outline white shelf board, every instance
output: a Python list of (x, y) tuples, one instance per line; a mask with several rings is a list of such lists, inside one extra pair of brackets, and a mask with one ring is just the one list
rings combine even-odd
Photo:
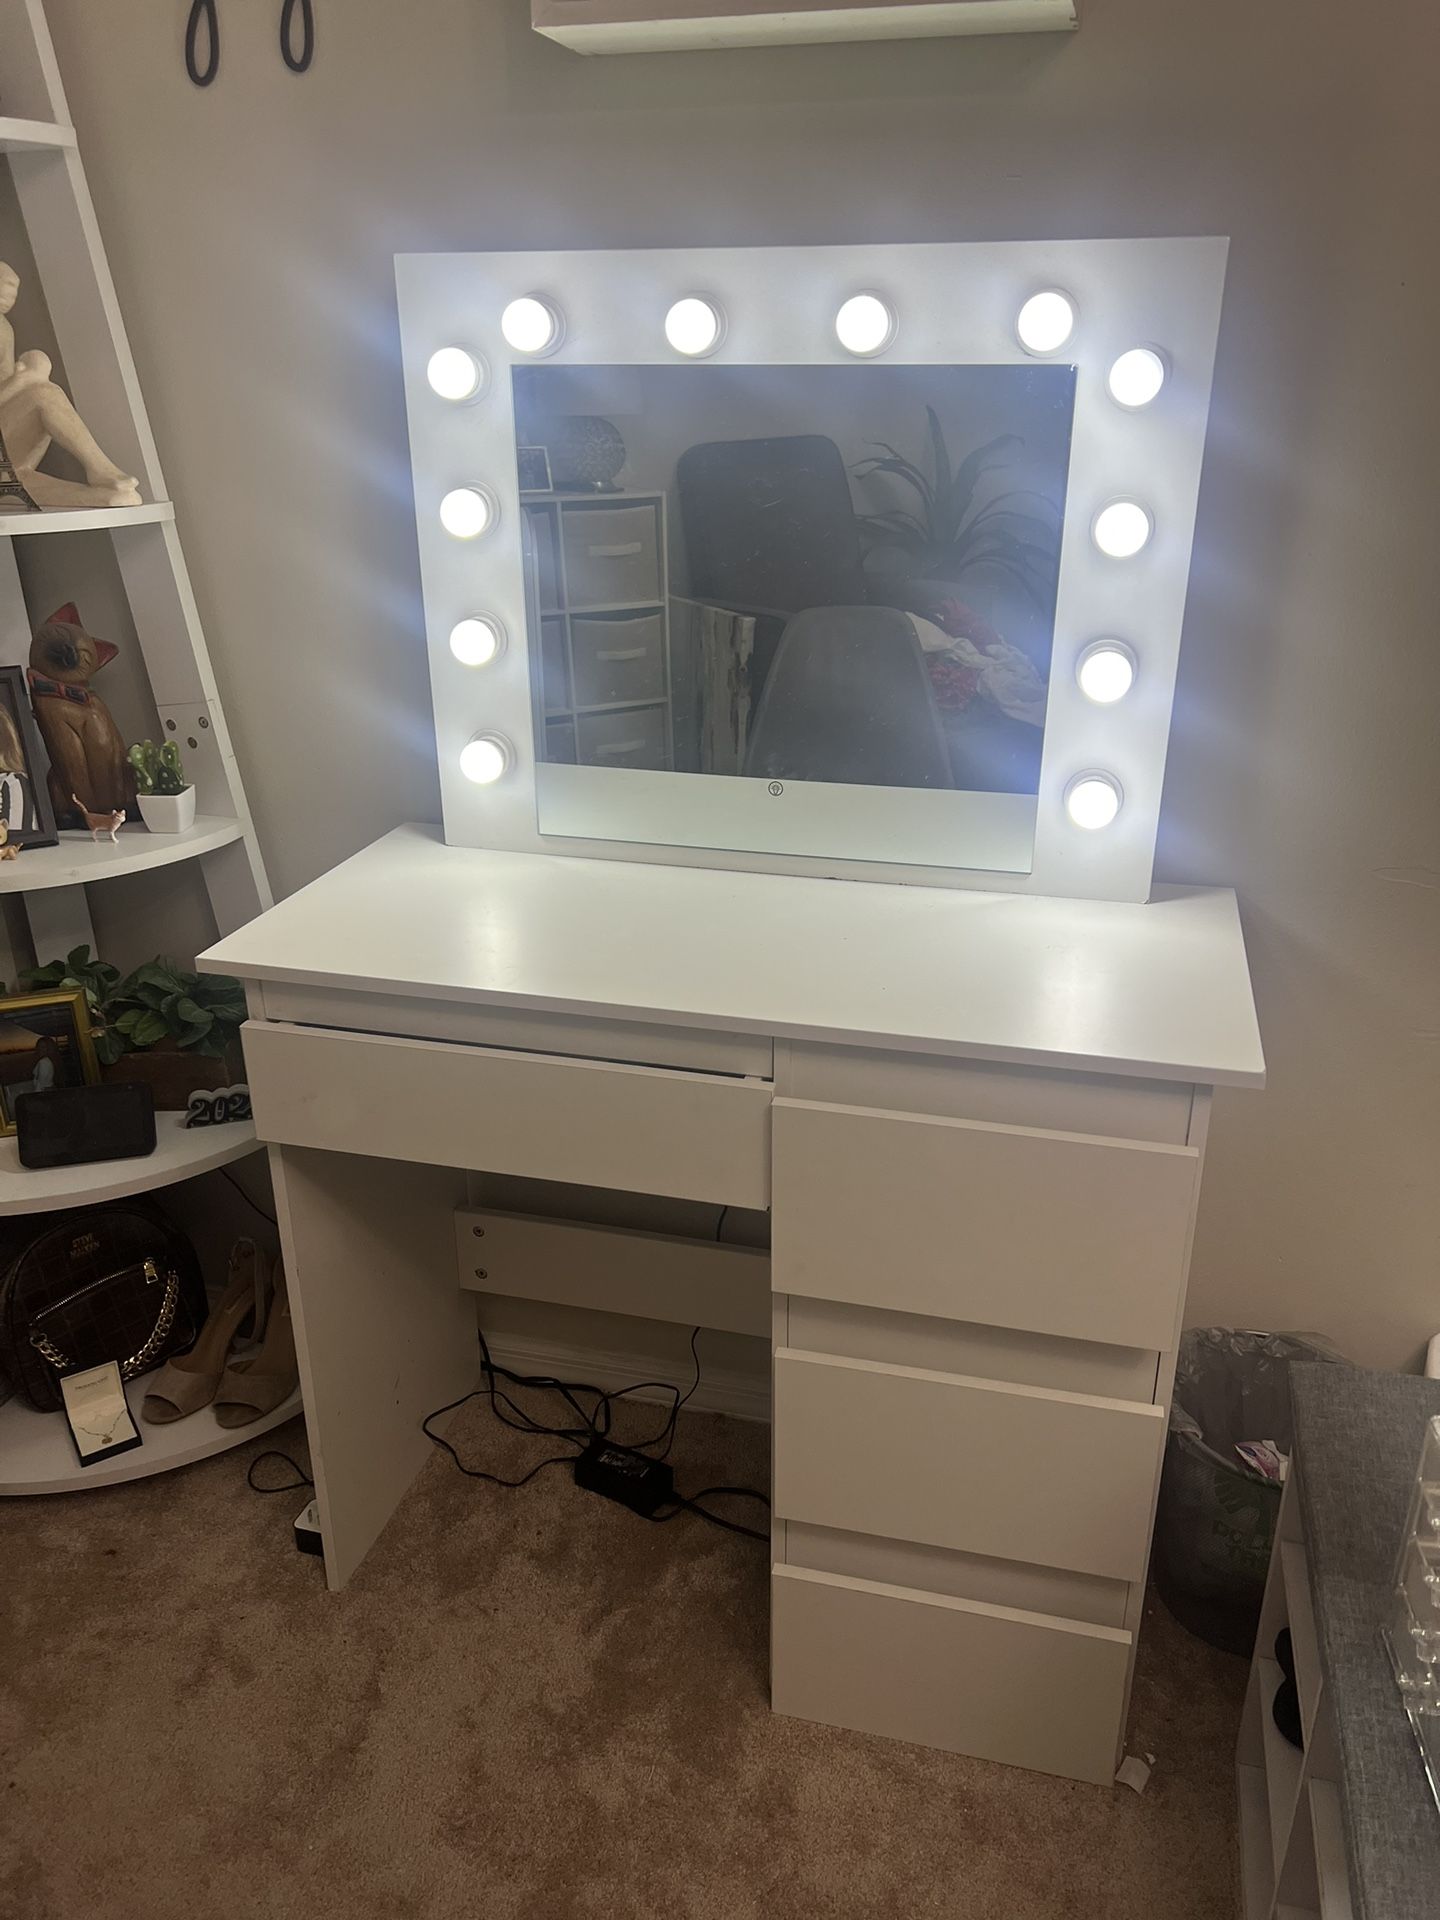
[(163, 501), (130, 507), (0, 513), (0, 537), (20, 537), (55, 533), (107, 529), (174, 521), (174, 503)]
[(15, 152), (50, 150), (72, 148), (76, 146), (77, 138), (75, 128), (48, 122), (0, 116), (0, 151)]
[(1275, 1696), (1285, 1678), (1276, 1661), (1263, 1657), (1259, 1658), (1261, 1725), (1273, 1867), (1277, 1877), (1283, 1860), (1298, 1799), (1304, 1755), (1286, 1740), (1275, 1724), (1272, 1708)]
[(59, 1413), (39, 1414), (14, 1399), (0, 1408), (0, 1497), (86, 1491), (153, 1476), (229, 1450), (280, 1425), (303, 1411), (299, 1391), (277, 1411), (239, 1429), (219, 1426), (210, 1407), (164, 1426), (149, 1426), (139, 1417), (147, 1380), (143, 1377), (128, 1384), (128, 1399), (144, 1444), (87, 1469), (79, 1466), (65, 1420)]
[(84, 884), (156, 868), (195, 857), (241, 839), (243, 829), (237, 820), (203, 814), (182, 834), (151, 834), (140, 822), (125, 825), (114, 843), (105, 838), (94, 842), (88, 831), (61, 831), (59, 846), (21, 851), (15, 860), (0, 864), (0, 895)]
[(1313, 1611), (1304, 1545), (1294, 1541), (1282, 1541), (1280, 1548), (1281, 1566), (1288, 1623), (1290, 1627), (1303, 1725), (1308, 1734), (1313, 1725), (1321, 1684), (1318, 1641)]
[(1266, 1920), (1270, 1912), (1275, 1878), (1272, 1857), (1265, 1775), (1263, 1768), (1241, 1764), (1237, 1769), (1242, 1893), (1244, 1920)]
[(1328, 1781), (1312, 1780), (1309, 1785), (1309, 1793), (1320, 1905), (1320, 1920), (1353, 1920), (1342, 1814), (1337, 1787)]
[[(42, 1170), (25, 1169), (20, 1165), (15, 1136), (0, 1137), (0, 1218), (30, 1214), (112, 1200), (168, 1186), (227, 1164), (256, 1149), (255, 1132), (251, 1122), (228, 1122), (223, 1125), (186, 1130), (181, 1112), (158, 1112), (156, 1117), (157, 1147), (151, 1155)], [(223, 1063), (216, 1061), (217, 1079), (223, 1078)]]

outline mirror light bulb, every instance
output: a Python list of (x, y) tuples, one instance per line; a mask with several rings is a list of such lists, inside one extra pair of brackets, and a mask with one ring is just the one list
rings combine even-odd
[(451, 345), (437, 350), (429, 359), (426, 370), (428, 384), (437, 396), (452, 403), (462, 403), (476, 397), (484, 383), (485, 370), (482, 362), (465, 348)]
[(1065, 805), (1068, 816), (1076, 826), (1086, 830), (1097, 830), (1112, 824), (1120, 809), (1123, 797), (1119, 782), (1112, 775), (1102, 772), (1088, 772), (1076, 776), (1065, 789)]
[(1092, 536), (1099, 550), (1111, 558), (1124, 559), (1134, 557), (1149, 543), (1153, 530), (1153, 521), (1148, 511), (1136, 501), (1120, 500), (1107, 505), (1096, 517)]
[(1156, 350), (1146, 347), (1138, 347), (1121, 354), (1111, 366), (1107, 379), (1109, 392), (1118, 405), (1137, 410), (1148, 405), (1157, 397), (1165, 383), (1167, 372), (1165, 360)]
[(498, 511), (494, 498), (486, 488), (467, 486), (448, 491), (440, 503), (439, 515), (443, 529), (454, 538), (468, 540), (485, 533), (494, 524)]
[(698, 296), (688, 296), (674, 303), (665, 316), (664, 329), (667, 341), (674, 351), (690, 357), (701, 357), (716, 351), (724, 336), (725, 327), (723, 313), (712, 301)]
[(491, 663), (503, 650), (505, 635), (499, 622), (489, 616), (477, 615), (462, 619), (452, 629), (449, 636), (449, 646), (455, 660), (468, 667), (478, 667)]
[(1136, 656), (1130, 647), (1118, 640), (1103, 640), (1090, 644), (1081, 654), (1077, 663), (1077, 680), (1081, 690), (1089, 699), (1098, 704), (1111, 704), (1124, 698), (1134, 684), (1137, 668)]
[(486, 733), (473, 737), (462, 750), (460, 757), (460, 769), (465, 778), (476, 784), (487, 785), (499, 780), (510, 764), (512, 755), (509, 743), (501, 735)]
[(548, 302), (533, 294), (514, 299), (504, 308), (501, 318), (502, 335), (511, 348), (518, 353), (532, 356), (544, 354), (559, 345), (563, 330), (559, 312)]
[(1016, 328), (1021, 345), (1032, 354), (1048, 354), (1059, 350), (1069, 339), (1076, 323), (1076, 308), (1069, 296), (1057, 289), (1047, 289), (1038, 292), (1025, 301), (1017, 317)]
[(854, 295), (843, 303), (836, 314), (835, 331), (841, 346), (850, 353), (859, 356), (872, 356), (884, 350), (893, 338), (896, 322), (894, 312), (879, 295), (867, 292)]

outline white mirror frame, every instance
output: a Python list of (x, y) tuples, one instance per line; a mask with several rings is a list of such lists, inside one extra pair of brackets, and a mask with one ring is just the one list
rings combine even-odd
[[(1149, 896), (1228, 242), (1202, 238), (657, 251), (398, 255), (396, 263), (401, 338), (445, 835), (451, 845), (1129, 901)], [(511, 350), (500, 330), (500, 313), (513, 298), (538, 293), (560, 314), (564, 333), (548, 364), (687, 365), (665, 340), (664, 321), (672, 303), (701, 286), (724, 307), (726, 335), (705, 364), (852, 364), (1029, 365), (1049, 359), (1078, 369), (1046, 726), (1030, 872), (931, 864), (540, 834), (536, 778), (563, 781), (578, 770), (536, 764), (511, 369), (536, 362)], [(765, 782), (587, 768), (581, 773), (614, 786), (606, 821), (683, 811), (666, 796), (708, 785), (759, 797)], [(835, 312), (856, 289), (878, 290), (897, 315), (892, 341), (868, 362), (855, 362), (836, 341)], [(1081, 693), (1074, 670), (1081, 654), (1099, 637), (1122, 638), (1140, 666), (1132, 692), (1114, 705), (1096, 705)], [(1079, 315), (1070, 338), (1056, 355), (1027, 354), (1014, 330), (1023, 301), (1045, 287), (1065, 290)], [(485, 355), (493, 374), (482, 396), (459, 407), (436, 396), (425, 377), (432, 353), (457, 342)], [(1107, 559), (1091, 538), (1095, 515), (1114, 499), (1137, 499), (1154, 519), (1151, 541), (1134, 559)], [(1119, 406), (1107, 390), (1108, 371), (1120, 354), (1137, 345), (1159, 349), (1169, 374), (1157, 399), (1140, 410)], [(1115, 821), (1096, 831), (1077, 826), (1066, 811), (1066, 789), (1087, 769), (1112, 774), (1124, 798)], [(470, 541), (442, 530), (438, 503), (452, 488), (486, 487), (500, 507), (494, 529)], [(466, 667), (448, 646), (454, 624), (475, 613), (496, 617), (512, 641), (488, 666)], [(477, 733), (500, 735), (513, 751), (503, 777), (478, 787), (460, 773), (461, 750)]]

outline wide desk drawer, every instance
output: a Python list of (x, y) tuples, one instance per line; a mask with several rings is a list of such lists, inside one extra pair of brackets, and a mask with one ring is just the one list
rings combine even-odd
[(1196, 1149), (779, 1098), (774, 1103), (773, 1285), (779, 1292), (1159, 1351), (1173, 1345), (1199, 1166)]
[(772, 1571), (772, 1703), (776, 1712), (1105, 1785), (1110, 1784), (1118, 1756), (1132, 1636), (1126, 1631), (780, 1565)]
[(783, 1347), (776, 1351), (774, 1375), (774, 1508), (776, 1517), (1122, 1580), (1143, 1579), (1148, 1556), (1150, 1514), (1165, 1429), (1164, 1409), (1151, 1405), (848, 1359)]
[(242, 1032), (257, 1131), (268, 1142), (764, 1209), (769, 1203), (769, 1083), (742, 1078), (251, 1021)]

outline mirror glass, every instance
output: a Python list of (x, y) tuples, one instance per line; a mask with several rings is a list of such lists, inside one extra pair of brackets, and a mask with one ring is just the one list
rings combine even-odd
[(657, 366), (540, 366), (515, 369), (514, 392), (537, 750), (537, 805), (542, 833), (1025, 871), (1030, 865), (1049, 676), (1075, 383), (1072, 366), (719, 366), (700, 363)]

